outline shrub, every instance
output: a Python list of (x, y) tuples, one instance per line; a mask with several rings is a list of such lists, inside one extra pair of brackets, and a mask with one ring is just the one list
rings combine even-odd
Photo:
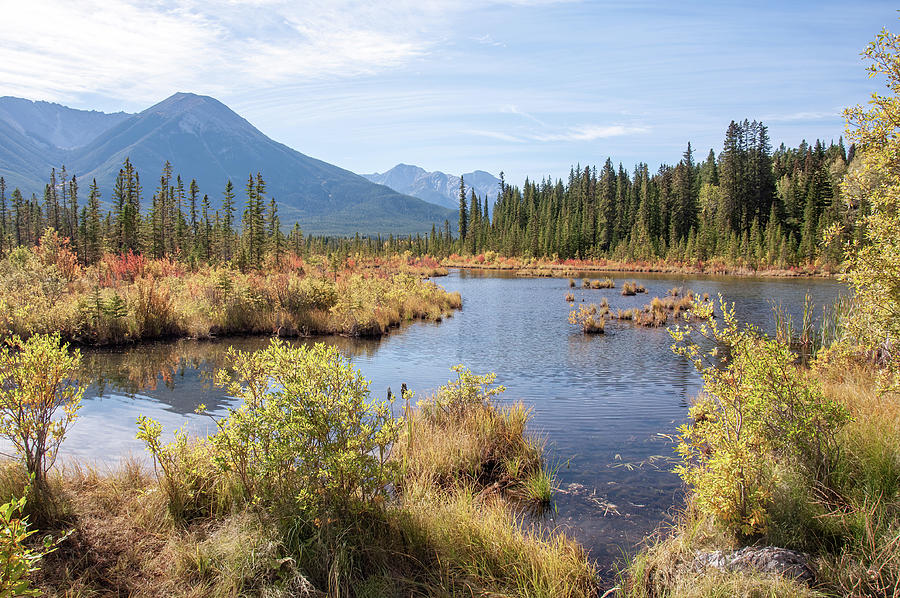
[(79, 368), (81, 356), (79, 351), (69, 352), (68, 345), (60, 342), (59, 334), (49, 335), (35, 335), (25, 341), (13, 335), (0, 349), (0, 434), (10, 440), (18, 453), (24, 460), (27, 472), (34, 477), (34, 487), (39, 494), (46, 490), (46, 473), (53, 464), (68, 427), (76, 418), (84, 390), (78, 386), (75, 376)]
[(327, 508), (342, 507), (356, 501), (368, 502), (384, 495), (387, 485), (393, 479), (394, 467), (388, 460), (390, 447), (396, 437), (401, 422), (393, 418), (389, 402), (371, 400), (367, 381), (336, 348), (319, 343), (311, 347), (294, 347), (274, 338), (266, 349), (251, 353), (230, 350), (227, 355), (230, 369), (217, 371), (217, 383), (226, 387), (231, 395), (243, 401), (241, 406), (230, 410), (227, 417), (217, 421), (218, 432), (210, 437), (218, 467), (237, 474), (248, 497), (284, 500), (294, 496), (303, 509), (315, 513)]
[(28, 540), (36, 532), (29, 529), (28, 518), (20, 516), (26, 505), (26, 498), (23, 496), (0, 505), (0, 596), (41, 596), (43, 592), (31, 587), (29, 577), (38, 570), (37, 563), (46, 555), (54, 551), (59, 543), (64, 540), (67, 534), (55, 540), (49, 535), (44, 537), (41, 548), (35, 549)]
[[(751, 326), (738, 324), (733, 309), (720, 298), (722, 315), (721, 324), (715, 317), (712, 302), (694, 302), (693, 315), (697, 320), (695, 324), (670, 330), (674, 340), (673, 351), (689, 359), (703, 376), (704, 391), (689, 410), (690, 422), (680, 427), (677, 451), (683, 461), (676, 471), (692, 489), (699, 508), (710, 512), (730, 531), (744, 537), (766, 530), (767, 513), (777, 480), (776, 465), (798, 466), (813, 479), (824, 479), (833, 461), (834, 434), (848, 419), (846, 410), (824, 396), (819, 386), (795, 367), (796, 356), (781, 338), (768, 339)], [(694, 332), (713, 344), (711, 349), (702, 348), (691, 337)]]

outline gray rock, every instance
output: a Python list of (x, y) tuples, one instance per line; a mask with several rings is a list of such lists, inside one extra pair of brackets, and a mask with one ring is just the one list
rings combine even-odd
[(799, 552), (772, 546), (761, 547), (751, 546), (733, 552), (717, 551), (696, 553), (691, 569), (699, 573), (711, 567), (723, 571), (756, 571), (764, 573), (776, 573), (800, 581), (812, 584), (815, 580), (815, 575), (809, 564), (809, 556)]

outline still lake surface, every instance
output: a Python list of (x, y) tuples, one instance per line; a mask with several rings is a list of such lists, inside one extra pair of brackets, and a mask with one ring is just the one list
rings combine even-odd
[[(384, 398), (389, 386), (398, 394), (402, 382), (423, 397), (452, 377), (451, 366), (462, 363), (476, 373), (497, 372), (497, 382), (507, 387), (503, 401), (521, 400), (535, 410), (530, 430), (546, 440), (549, 462), (559, 467), (555, 509), (547, 517), (547, 524), (573, 533), (603, 568), (609, 568), (666, 518), (680, 498), (681, 484), (671, 470), (672, 442), (666, 437), (685, 419), (689, 400), (700, 389), (700, 379), (689, 364), (669, 351), (671, 340), (665, 329), (634, 328), (630, 323), (608, 323), (606, 335), (585, 336), (566, 321), (570, 306), (563, 297), (570, 290), (566, 278), (517, 278), (509, 274), (475, 271), (455, 271), (435, 282), (463, 296), (463, 310), (440, 323), (412, 323), (377, 341), (329, 337), (296, 342), (324, 342), (337, 345), (371, 381), (372, 394)], [(126, 455), (142, 456), (143, 446), (134, 438), (138, 413), (160, 420), (168, 432), (182, 425), (198, 435), (215, 429), (210, 419), (193, 413), (201, 402), (215, 413), (234, 403), (208, 380), (229, 345), (249, 351), (267, 344), (266, 338), (246, 337), (212, 341), (183, 340), (85, 352), (86, 371), (95, 379), (63, 447), (60, 457), (111, 466)], [(719, 293), (735, 303), (739, 317), (771, 332), (773, 302), (799, 318), (807, 292), (816, 306), (829, 305), (846, 289), (836, 281), (816, 279), (765, 279), (609, 273), (616, 282), (616, 289), (591, 290), (573, 289), (577, 301), (598, 302), (606, 296), (614, 310), (641, 306), (677, 285), (714, 296)], [(637, 280), (649, 293), (625, 298), (619, 294), (624, 280)], [(594, 279), (608, 274), (586, 273)]]

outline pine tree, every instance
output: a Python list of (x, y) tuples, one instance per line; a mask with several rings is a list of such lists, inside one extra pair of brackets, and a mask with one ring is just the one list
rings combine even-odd
[(463, 177), (460, 175), (459, 196), (459, 236), (461, 241), (460, 246), (463, 246), (468, 236), (468, 221), (466, 199), (465, 185)]

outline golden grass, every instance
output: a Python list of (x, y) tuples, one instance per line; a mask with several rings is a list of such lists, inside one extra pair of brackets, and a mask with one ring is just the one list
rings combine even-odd
[(260, 272), (242, 272), (231, 267), (205, 266), (192, 271), (170, 260), (147, 260), (139, 256), (106, 256), (101, 262), (66, 279), (29, 249), (18, 249), (16, 254), (0, 261), (0, 336), (59, 332), (65, 340), (98, 345), (168, 337), (206, 338), (219, 335), (257, 333), (293, 336), (331, 333), (352, 336), (379, 336), (403, 322), (419, 319), (439, 321), (461, 307), (460, 293), (449, 293), (421, 276), (439, 266), (410, 261), (360, 262), (336, 272), (295, 257)]
[(621, 294), (624, 296), (633, 296), (639, 293), (645, 293), (646, 291), (645, 287), (639, 284), (635, 281), (624, 281)]
[(438, 493), (430, 486), (417, 484), (408, 488), (404, 498), (403, 512), (408, 518), (405, 526), (407, 533), (416, 538), (414, 546), (425, 546), (439, 569), (438, 575), (449, 580), (462, 595), (505, 596), (532, 596), (536, 598), (570, 598), (596, 596), (596, 570), (579, 544), (563, 534), (542, 532), (528, 528), (502, 500), (476, 501), (471, 493), (460, 490), (449, 493)]

